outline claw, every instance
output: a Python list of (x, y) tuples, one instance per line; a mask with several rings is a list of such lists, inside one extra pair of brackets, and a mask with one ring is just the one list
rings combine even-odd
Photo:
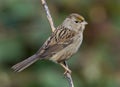
[(67, 73), (71, 74), (72, 72), (64, 63), (60, 63), (60, 64), (65, 70), (64, 75), (68, 74)]
[(64, 73), (65, 76), (67, 73), (71, 74), (73, 72), (69, 69), (66, 69)]

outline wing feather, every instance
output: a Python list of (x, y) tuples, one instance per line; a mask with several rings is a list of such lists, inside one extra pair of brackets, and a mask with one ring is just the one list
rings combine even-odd
[(60, 51), (64, 48), (71, 44), (73, 42), (73, 38), (75, 35), (75, 31), (73, 31), (69, 29), (63, 28), (65, 29), (62, 28), (58, 28), (60, 29), (56, 29), (44, 44), (39, 50), (37, 53), (38, 56), (39, 54), (40, 58), (44, 58), (42, 59), (47, 58), (49, 58), (53, 56), (55, 54)]

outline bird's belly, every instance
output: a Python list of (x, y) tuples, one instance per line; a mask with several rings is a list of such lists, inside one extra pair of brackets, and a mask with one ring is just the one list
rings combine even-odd
[(52, 57), (49, 59), (52, 60), (53, 62), (57, 62), (56, 63), (64, 61), (68, 59), (75, 53), (76, 53), (81, 44), (82, 40), (81, 42), (81, 39), (78, 39), (77, 41), (70, 45), (65, 48), (59, 52), (57, 53)]

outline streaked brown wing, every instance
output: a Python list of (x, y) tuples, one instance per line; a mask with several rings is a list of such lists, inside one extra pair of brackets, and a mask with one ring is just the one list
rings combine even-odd
[(66, 47), (73, 42), (73, 37), (75, 36), (75, 32), (71, 30), (67, 29), (63, 28), (65, 29), (56, 29), (55, 32), (53, 32), (51, 36), (44, 44), (39, 50), (37, 53), (38, 56), (39, 54), (40, 58), (46, 58), (50, 57), (60, 51), (64, 48)]

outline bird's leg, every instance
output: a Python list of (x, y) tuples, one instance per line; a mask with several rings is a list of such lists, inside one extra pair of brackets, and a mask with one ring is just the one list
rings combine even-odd
[(60, 64), (65, 70), (64, 75), (68, 73), (71, 74), (72, 71), (69, 69), (67, 64), (65, 60), (64, 62), (61, 62)]

